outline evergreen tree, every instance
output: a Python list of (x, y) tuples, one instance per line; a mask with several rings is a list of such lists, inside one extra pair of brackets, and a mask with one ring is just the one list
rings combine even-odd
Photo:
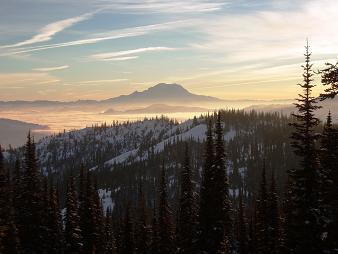
[(331, 113), (329, 112), (326, 123), (321, 137), (321, 141), (320, 158), (322, 169), (321, 174), (322, 179), (321, 188), (321, 202), (320, 206), (325, 218), (323, 222), (323, 228), (324, 248), (329, 252), (338, 249), (338, 235), (337, 231), (338, 225), (338, 203), (337, 199), (338, 191), (338, 130), (333, 126), (332, 121)]
[(259, 196), (257, 200), (256, 201), (256, 223), (255, 227), (256, 237), (256, 243), (257, 253), (264, 254), (270, 253), (269, 252), (268, 244), (269, 238), (269, 229), (268, 206), (268, 197), (266, 179), (266, 177), (265, 160), (263, 164), (261, 183), (260, 182)]
[(48, 232), (47, 253), (55, 254), (62, 253), (63, 246), (62, 231), (62, 227), (61, 214), (60, 214), (58, 198), (56, 190), (54, 186), (51, 186), (50, 189), (49, 193), (49, 197), (47, 207), (47, 219), (46, 223), (48, 230)]
[(324, 90), (325, 92), (320, 95), (320, 100), (325, 100), (329, 98), (332, 99), (338, 94), (338, 63), (334, 64), (328, 63), (325, 64), (325, 68), (320, 71), (321, 75), (321, 82), (324, 86), (328, 87)]
[(133, 228), (133, 223), (130, 214), (130, 212), (129, 203), (125, 211), (125, 215), (123, 228), (122, 237), (120, 254), (133, 254), (134, 252), (134, 247)]
[(151, 240), (151, 244), (150, 253), (154, 254), (157, 253), (158, 253), (159, 233), (159, 227), (156, 212), (156, 206), (154, 203), (153, 214), (152, 225), (151, 229), (152, 233)]
[[(214, 188), (213, 187), (215, 203), (214, 212), (215, 219), (214, 224), (214, 236), (213, 238), (215, 245), (216, 250), (221, 250), (225, 249), (227, 254), (230, 250), (230, 242), (233, 240), (232, 233), (231, 204), (229, 197), (229, 187), (226, 164), (226, 160), (224, 138), (224, 133), (222, 124), (221, 119), (221, 111), (219, 111), (217, 115), (217, 119), (215, 129), (215, 133), (216, 137), (215, 144), (216, 149), (215, 152), (215, 161), (214, 165), (215, 169)], [(223, 246), (219, 247), (218, 246), (221, 241)], [(226, 245), (229, 243), (229, 246)]]
[(88, 237), (88, 232), (92, 229), (88, 229), (88, 222), (89, 224), (91, 218), (90, 214), (90, 210), (88, 208), (88, 197), (89, 199), (87, 192), (87, 181), (88, 173), (84, 168), (83, 164), (82, 163), (80, 167), (79, 184), (79, 192), (78, 197), (79, 205), (79, 209), (78, 213), (79, 217), (79, 223), (81, 231), (82, 238), (83, 238), (82, 242), (86, 247), (84, 248), (87, 248), (88, 244), (87, 245)]
[(186, 143), (185, 153), (185, 157), (182, 171), (181, 176), (181, 182), (179, 208), (178, 214), (177, 237), (177, 246), (179, 250), (179, 253), (195, 253), (194, 245), (194, 241), (196, 226), (196, 207), (194, 193), (194, 188), (192, 180), (192, 174), (190, 166), (190, 159), (188, 153), (188, 146)]
[(95, 182), (94, 193), (93, 191), (94, 204), (94, 208), (93, 206), (94, 212), (94, 216), (93, 220), (94, 226), (94, 244), (96, 252), (97, 253), (103, 253), (105, 244), (104, 237), (104, 221), (103, 210), (101, 202), (101, 200), (98, 193), (97, 185)]
[(110, 209), (107, 209), (105, 221), (105, 236), (104, 234), (105, 240), (105, 245), (104, 254), (117, 254), (117, 252), (115, 242), (115, 238), (113, 233), (112, 224), (112, 213)]
[[(255, 254), (257, 249), (256, 235), (255, 228), (255, 221), (253, 217), (253, 215), (250, 219), (249, 226), (249, 240), (248, 249), (248, 253), (253, 254)], [(254, 214), (256, 213), (254, 210)]]
[(243, 194), (241, 189), (239, 192), (239, 199), (238, 218), (238, 246), (239, 254), (247, 254), (249, 250), (248, 249), (248, 239), (247, 230), (246, 219), (244, 213), (244, 209), (245, 209), (243, 201)]
[(2, 152), (1, 145), (0, 147), (0, 253), (4, 252), (5, 244), (3, 241), (6, 237), (9, 231), (9, 223), (8, 225), (10, 211), (11, 209), (10, 204), (10, 200), (9, 191), (10, 193), (8, 174), (4, 164), (4, 158)]
[(280, 253), (281, 239), (281, 229), (280, 214), (279, 209), (278, 198), (274, 174), (272, 174), (271, 180), (271, 184), (269, 193), (268, 202), (268, 213), (267, 215), (269, 224), (268, 231), (269, 239), (268, 243), (269, 253), (276, 254), (276, 253)]
[(175, 252), (173, 242), (173, 235), (171, 217), (171, 213), (170, 208), (168, 203), (167, 184), (165, 168), (164, 163), (163, 164), (160, 178), (159, 197), (158, 218), (159, 230), (158, 234), (159, 238), (158, 245), (158, 253), (165, 254), (171, 254)]
[(21, 253), (21, 251), (17, 229), (15, 222), (13, 202), (13, 198), (15, 194), (13, 188), (10, 175), (9, 174), (9, 170), (6, 170), (4, 164), (4, 158), (2, 152), (1, 145), (0, 147), (0, 253), (7, 254), (14, 254)]
[(321, 217), (318, 207), (319, 195), (319, 166), (315, 142), (318, 138), (313, 129), (318, 125), (319, 120), (314, 115), (315, 111), (320, 107), (316, 105), (316, 98), (311, 95), (312, 90), (315, 86), (312, 78), (313, 74), (312, 67), (310, 60), (311, 55), (308, 44), (306, 46), (305, 61), (303, 77), (303, 83), (298, 85), (303, 89), (303, 93), (299, 95), (298, 101), (295, 105), (299, 112), (293, 115), (296, 121), (290, 125), (294, 127), (291, 145), (293, 146), (295, 154), (298, 156), (300, 161), (299, 166), (289, 171), (290, 186), (290, 204), (288, 209), (291, 209), (290, 218), (287, 219), (287, 247), (291, 253), (320, 253), (320, 245), (321, 239), (319, 222)]
[[(84, 253), (92, 254), (95, 249), (98, 253), (104, 247), (104, 243), (101, 242), (103, 238), (100, 236), (103, 235), (103, 215), (99, 197), (95, 186), (94, 186), (92, 173), (89, 171), (87, 171), (86, 178), (87, 179), (83, 180), (84, 175), (80, 175), (80, 208), (80, 214), (81, 228), (83, 239), (84, 248), (83, 249)], [(81, 186), (84, 182), (86, 184), (86, 188), (82, 187)], [(84, 189), (85, 189), (85, 193), (83, 193)]]
[(141, 184), (140, 184), (138, 196), (137, 215), (137, 217), (135, 225), (135, 249), (136, 253), (143, 254), (149, 253), (148, 252), (148, 250), (150, 246), (149, 233), (147, 222), (146, 206), (145, 199), (143, 192), (143, 188)]
[(20, 162), (18, 159), (16, 159), (15, 164), (13, 180), (13, 201), (14, 219), (15, 223), (17, 226), (17, 228), (20, 221), (20, 217), (21, 209), (23, 209), (23, 207), (21, 205), (23, 201), (22, 198), (22, 193), (24, 192), (22, 182), (22, 172)]
[(79, 221), (78, 201), (75, 187), (74, 178), (75, 177), (70, 176), (67, 191), (65, 226), (65, 254), (77, 254), (82, 253), (83, 243)]
[(214, 161), (214, 148), (212, 128), (212, 123), (209, 119), (208, 126), (206, 136), (205, 153), (204, 157), (205, 157), (203, 169), (202, 174), (202, 181), (200, 189), (200, 199), (199, 222), (199, 250), (207, 252), (215, 251), (215, 248), (211, 249), (212, 243), (214, 242), (212, 233), (213, 231), (213, 226), (214, 216), (213, 216), (215, 204), (213, 190), (215, 174), (213, 165)]
[(20, 213), (18, 224), (19, 234), (22, 248), (24, 253), (42, 253), (45, 251), (42, 243), (44, 239), (43, 210), (43, 193), (41, 177), (35, 152), (35, 145), (29, 132), (25, 148), (24, 170), (21, 183), (23, 192), (22, 193)]

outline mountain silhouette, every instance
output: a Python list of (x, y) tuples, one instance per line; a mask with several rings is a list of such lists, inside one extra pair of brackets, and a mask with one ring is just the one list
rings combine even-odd
[(97, 106), (121, 105), (142, 104), (148, 106), (154, 104), (164, 104), (179, 105), (207, 103), (212, 103), (223, 102), (225, 101), (215, 97), (194, 94), (190, 92), (182, 86), (178, 84), (171, 84), (161, 83), (140, 92), (136, 91), (127, 95), (123, 95), (103, 100), (80, 100), (63, 102), (65, 101), (50, 101), (46, 100), (28, 101), (0, 101), (0, 107), (49, 107), (74, 107), (89, 108)]
[(171, 84), (161, 83), (140, 92), (136, 91), (128, 95), (123, 95), (105, 100), (104, 102), (108, 102), (121, 104), (128, 103), (182, 103), (195, 102), (193, 103), (202, 102), (219, 102), (223, 100), (213, 97), (194, 94), (190, 92), (182, 86), (178, 84)]

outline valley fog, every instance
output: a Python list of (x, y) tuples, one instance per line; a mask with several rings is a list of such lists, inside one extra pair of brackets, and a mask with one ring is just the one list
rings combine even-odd
[[(206, 104), (200, 105), (205, 109), (204, 111), (178, 112), (164, 112), (150, 113), (128, 114), (103, 114), (105, 108), (82, 108), (84, 109), (76, 108), (46, 108), (40, 107), (9, 109), (11, 108), (0, 109), (0, 118), (4, 118), (39, 124), (48, 126), (49, 130), (37, 130), (34, 132), (44, 132), (46, 135), (70, 130), (83, 128), (97, 124), (105, 123), (110, 123), (113, 121), (120, 121), (118, 122), (141, 120), (146, 117), (150, 118), (163, 115), (176, 120), (180, 122), (208, 112), (212, 112), (216, 109), (222, 108), (227, 109), (242, 109), (254, 105), (263, 104), (260, 100), (255, 103), (251, 101), (241, 101), (235, 102), (220, 104), (221, 103)], [(137, 104), (136, 106), (120, 107), (115, 108), (119, 110), (134, 109), (143, 108)], [(268, 101), (265, 105), (269, 105)], [(183, 105), (187, 107), (191, 105)]]

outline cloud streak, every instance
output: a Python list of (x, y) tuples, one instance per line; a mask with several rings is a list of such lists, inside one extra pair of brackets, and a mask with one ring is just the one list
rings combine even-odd
[(38, 34), (27, 40), (13, 44), (9, 45), (1, 46), (0, 48), (12, 48), (25, 46), (37, 43), (48, 41), (52, 39), (54, 35), (78, 23), (88, 19), (92, 17), (93, 16), (95, 12), (91, 13), (88, 13), (75, 17), (62, 20), (51, 23), (45, 26), (40, 30)]
[(130, 56), (126, 57), (117, 57), (109, 58), (101, 59), (99, 60), (106, 61), (124, 61), (137, 59), (140, 57), (138, 56)]
[(91, 84), (95, 83), (93, 84), (100, 83), (110, 83), (117, 82), (128, 81), (128, 79), (109, 79), (105, 80), (97, 80), (81, 81), (80, 81), (76, 83), (87, 84)]
[(128, 60), (138, 58), (138, 56), (132, 56), (135, 54), (149, 52), (171, 51), (176, 50), (175, 48), (174, 48), (166, 47), (143, 47), (145, 48), (140, 48), (136, 49), (121, 51), (96, 54), (94, 54), (89, 57), (95, 60), (106, 61), (111, 61)]
[(62, 43), (50, 44), (33, 47), (23, 48), (14, 51), (10, 51), (2, 54), (0, 56), (7, 56), (26, 53), (33, 52), (50, 49), (65, 47), (82, 45), (93, 44), (104, 41), (117, 39), (124, 38), (140, 36), (160, 31), (172, 30), (174, 29), (192, 26), (196, 21), (191, 19), (189, 20), (184, 20), (162, 23), (143, 26), (131, 27), (133, 28), (120, 29), (98, 34), (94, 35), (94, 38), (89, 38), (80, 40), (76, 40)]
[(32, 69), (35, 71), (44, 72), (55, 71), (62, 70), (66, 69), (70, 67), (69, 65), (63, 65), (63, 66), (47, 67), (42, 68), (38, 68)]
[(225, 1), (214, 1), (188, 0), (184, 1), (164, 0), (155, 0), (151, 1), (117, 1), (114, 3), (106, 3), (105, 1), (101, 1), (101, 5), (106, 9), (114, 11), (118, 10), (119, 11), (133, 13), (142, 13), (146, 12), (157, 13), (192, 13), (211, 12), (219, 10), (228, 3)]

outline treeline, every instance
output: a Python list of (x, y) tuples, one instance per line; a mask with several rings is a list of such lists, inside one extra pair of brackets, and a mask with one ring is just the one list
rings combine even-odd
[[(310, 60), (311, 53), (306, 45), (303, 81), (300, 85), (302, 89), (296, 104), (298, 112), (294, 114), (290, 126), (292, 130), (291, 143), (297, 159), (297, 166), (287, 169), (287, 177), (282, 190), (278, 190), (275, 172), (263, 153), (259, 159), (261, 167), (258, 191), (248, 191), (243, 182), (237, 186), (235, 195), (230, 195), (230, 184), (228, 170), (228, 154), (224, 141), (223, 121), (221, 112), (215, 113), (213, 122), (209, 118), (200, 179), (194, 176), (194, 161), (191, 157), (191, 147), (186, 145), (179, 176), (175, 179), (168, 175), (168, 162), (162, 158), (163, 164), (157, 166), (161, 173), (154, 185), (153, 193), (155, 198), (149, 200), (143, 186), (142, 175), (138, 177), (137, 191), (119, 203), (113, 202), (112, 209), (103, 210), (97, 187), (97, 179), (94, 171), (85, 170), (83, 166), (76, 173), (71, 171), (67, 179), (66, 201), (62, 210), (59, 206), (58, 182), (43, 175), (39, 168), (35, 152), (35, 145), (29, 134), (25, 149), (25, 155), (23, 163), (18, 160), (14, 169), (10, 168), (0, 152), (0, 253), (114, 253), (123, 254), (156, 253), (166, 254), (177, 253), (225, 254), (234, 253), (338, 253), (338, 130), (333, 124), (330, 112), (321, 134), (318, 133), (319, 121), (315, 116), (317, 99), (312, 94), (314, 74)], [(330, 65), (322, 71), (322, 84), (329, 86), (321, 97), (323, 99), (334, 97), (338, 92), (337, 65)], [(173, 198), (168, 190), (176, 182), (177, 198)]]

